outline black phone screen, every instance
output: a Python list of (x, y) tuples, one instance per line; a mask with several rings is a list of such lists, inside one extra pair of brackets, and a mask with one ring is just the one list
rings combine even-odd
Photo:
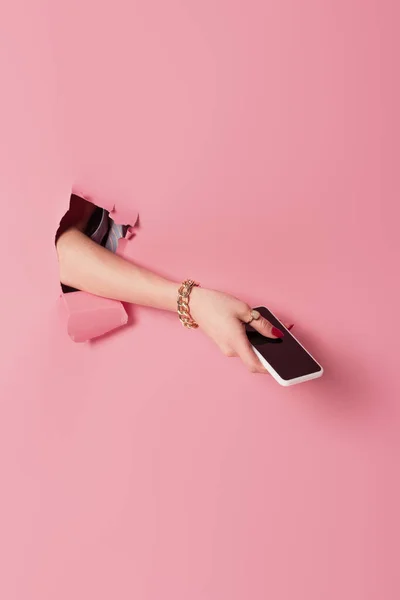
[(253, 329), (250, 325), (246, 325), (246, 332), (250, 342), (278, 374), (282, 379), (286, 381), (316, 373), (321, 371), (321, 367), (307, 352), (287, 330), (282, 328), (282, 325), (270, 311), (264, 307), (260, 307), (255, 309), (274, 326), (284, 331), (284, 338), (280, 339), (273, 339), (264, 337)]

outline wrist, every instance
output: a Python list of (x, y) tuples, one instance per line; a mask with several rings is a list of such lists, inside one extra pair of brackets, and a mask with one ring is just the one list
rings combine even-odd
[(200, 306), (201, 306), (203, 302), (204, 295), (207, 290), (198, 286), (197, 287), (193, 287), (190, 295), (189, 302), (189, 310), (193, 319), (197, 324), (200, 310)]
[[(182, 286), (182, 282), (179, 283), (174, 281), (164, 280), (162, 288), (163, 288), (160, 300), (162, 305), (159, 308), (177, 313), (178, 305), (179, 290)], [(194, 320), (197, 321), (195, 316), (198, 312), (198, 308), (201, 302), (202, 296), (205, 290), (196, 286), (191, 289), (189, 297), (189, 310)]]
[(198, 324), (193, 318), (191, 311), (191, 299), (192, 293), (195, 288), (199, 287), (200, 284), (190, 279), (188, 279), (183, 282), (179, 288), (178, 293), (177, 306), (177, 310), (180, 322), (185, 327), (190, 329), (194, 329), (198, 328)]

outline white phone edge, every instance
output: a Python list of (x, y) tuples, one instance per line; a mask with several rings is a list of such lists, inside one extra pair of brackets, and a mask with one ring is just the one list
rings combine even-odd
[(277, 319), (283, 329), (291, 335), (298, 343), (303, 349), (316, 363), (319, 366), (320, 370), (314, 373), (288, 380), (284, 380), (266, 360), (254, 346), (252, 346), (253, 350), (263, 366), (274, 379), (282, 386), (287, 387), (300, 383), (306, 382), (315, 379), (319, 378), (323, 375), (324, 371), (322, 366), (316, 360), (300, 342), (284, 325), (272, 312), (269, 308), (268, 311)]

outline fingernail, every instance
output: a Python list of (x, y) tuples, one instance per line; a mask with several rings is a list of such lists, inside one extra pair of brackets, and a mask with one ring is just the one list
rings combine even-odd
[(284, 337), (284, 333), (280, 330), (274, 327), (272, 329), (272, 333), (275, 337), (279, 338), (283, 338)]
[(294, 324), (289, 324), (291, 325), (288, 325), (287, 329), (290, 331), (294, 326)]

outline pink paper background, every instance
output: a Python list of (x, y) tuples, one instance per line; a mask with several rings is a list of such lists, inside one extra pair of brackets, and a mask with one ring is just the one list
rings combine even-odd
[[(1, 281), (0, 480), (0, 597), (5, 600), (395, 600), (399, 598), (399, 303), (399, 157), (398, 3), (388, 0), (291, 0), (115, 1), (75, 0), (59, 2), (18, 0), (3, 7), (0, 23), (1, 110), (0, 115)], [(285, 390), (269, 379), (248, 374), (237, 361), (224, 359), (201, 333), (182, 330), (175, 316), (137, 308), (132, 311), (133, 324), (103, 340), (81, 345), (72, 343), (58, 314), (58, 283), (53, 238), (59, 220), (67, 206), (72, 185), (100, 201), (139, 211), (142, 226), (131, 247), (137, 261), (180, 279), (189, 276), (234, 293), (255, 304), (264, 303), (296, 323), (297, 334), (327, 369), (323, 380)]]

